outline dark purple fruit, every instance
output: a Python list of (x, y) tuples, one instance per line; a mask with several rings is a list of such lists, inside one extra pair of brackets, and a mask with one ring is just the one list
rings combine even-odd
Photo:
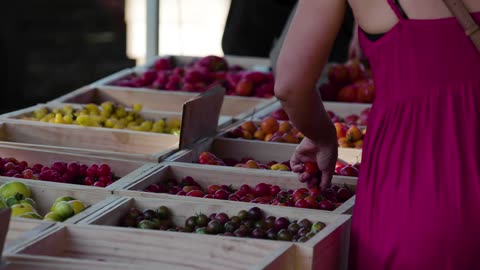
[(245, 220), (242, 222), (242, 226), (243, 224), (249, 231), (254, 229), (254, 227), (255, 221), (251, 220)]
[(300, 226), (296, 223), (292, 223), (288, 226), (287, 230), (293, 235), (296, 235), (298, 232), (300, 228)]
[(196, 217), (194, 216), (192, 216), (188, 218), (187, 219), (185, 222), (185, 227), (188, 228), (192, 228), (192, 230), (197, 226), (196, 221)]
[(206, 232), (209, 234), (218, 234), (222, 232), (223, 227), (220, 223), (220, 222), (216, 220), (213, 220), (209, 222), (206, 228)]
[(239, 224), (231, 221), (229, 221), (224, 224), (224, 228), (225, 232), (229, 232), (232, 233), (239, 228)]
[(247, 235), (247, 230), (240, 228), (236, 230), (235, 229), (234, 235), (237, 237), (246, 237)]
[(276, 240), (277, 238), (277, 231), (273, 228), (272, 228), (268, 230), (266, 234), (266, 238), (272, 240)]
[(311, 220), (310, 222), (308, 219), (303, 219), (299, 221), (298, 220), (298, 224), (299, 224), (301, 228), (306, 228), (310, 230), (312, 226)]
[(248, 219), (249, 215), (247, 211), (245, 210), (241, 210), (237, 215), (242, 221)]
[(156, 213), (158, 217), (158, 218), (162, 219), (166, 219), (170, 218), (171, 214), (169, 209), (165, 206), (160, 206), (160, 207), (156, 209)]
[(143, 212), (144, 218), (147, 220), (154, 220), (152, 219), (157, 218), (157, 214), (153, 210), (149, 209)]
[(229, 222), (229, 216), (225, 213), (219, 213), (215, 216), (215, 220), (216, 220), (223, 226), (228, 220)]
[(270, 216), (266, 218), (264, 222), (267, 229), (274, 228), (274, 225), (276, 218), (272, 216)]
[(255, 228), (252, 232), (252, 234), (251, 234), (253, 238), (264, 239), (266, 235), (265, 231), (261, 228)]
[(238, 224), (241, 224), (241, 219), (237, 216), (232, 216), (230, 219), (230, 221)]
[(311, 231), (315, 233), (320, 231), (326, 227), (326, 224), (322, 222), (316, 222), (312, 225), (311, 230)]
[(262, 218), (263, 216), (262, 210), (257, 207), (252, 207), (248, 212), (248, 218), (254, 221), (256, 221)]
[(289, 230), (283, 229), (281, 230), (277, 233), (277, 239), (283, 241), (292, 241), (293, 237), (292, 236), (288, 231)]
[(199, 226), (203, 227), (207, 226), (208, 222), (210, 221), (208, 217), (207, 216), (203, 214), (199, 214), (196, 218), (196, 224)]
[(284, 217), (280, 217), (276, 219), (274, 223), (274, 228), (278, 231), (282, 230), (283, 229), (287, 229), (290, 223), (288, 219)]
[(216, 213), (213, 213), (209, 215), (209, 220), (214, 220), (216, 215)]
[(257, 220), (254, 224), (254, 228), (259, 228), (264, 229), (266, 228), (265, 223), (265, 221), (263, 220)]
[(305, 228), (300, 228), (297, 234), (300, 236), (306, 236), (310, 231), (309, 229)]

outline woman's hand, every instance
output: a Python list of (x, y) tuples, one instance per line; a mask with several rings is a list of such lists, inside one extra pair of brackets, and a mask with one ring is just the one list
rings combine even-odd
[(316, 143), (305, 137), (297, 147), (290, 161), (291, 167), (293, 172), (299, 173), (299, 180), (304, 183), (306, 179), (313, 177), (307, 172), (305, 172), (303, 164), (307, 162), (312, 162), (316, 163), (321, 173), (320, 188), (323, 190), (329, 187), (335, 170), (335, 166), (338, 156), (338, 145), (336, 136), (324, 144)]

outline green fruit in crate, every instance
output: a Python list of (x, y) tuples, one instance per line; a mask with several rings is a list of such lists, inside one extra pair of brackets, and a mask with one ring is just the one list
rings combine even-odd
[(66, 219), (74, 215), (74, 211), (72, 207), (68, 202), (64, 201), (59, 201), (61, 202), (56, 203), (54, 208), (53, 211), (54, 213), (58, 214), (61, 218)]
[(82, 201), (78, 200), (72, 200), (67, 202), (72, 206), (73, 211), (75, 215), (83, 211), (86, 207), (84, 203)]
[(32, 205), (35, 209), (37, 206), (37, 205), (35, 201), (31, 198), (26, 198), (21, 194), (20, 193), (16, 193), (15, 195), (8, 197), (5, 201), (6, 205), (9, 207), (11, 207), (16, 204), (25, 203)]
[(35, 219), (42, 220), (42, 218), (39, 214), (32, 212), (28, 212), (24, 213), (18, 216), (19, 217), (24, 218)]
[(169, 209), (165, 206), (160, 206), (160, 207), (156, 209), (156, 212), (159, 218), (162, 219), (167, 219), (169, 218), (171, 214)]
[(25, 213), (32, 212), (36, 213), (37, 212), (33, 206), (29, 204), (25, 203), (19, 203), (21, 204), (16, 204), (11, 207), (11, 216), (13, 217), (17, 217)]
[(47, 221), (58, 222), (62, 222), (64, 219), (56, 213), (54, 212), (50, 212), (48, 213), (44, 216), (43, 220)]
[(10, 181), (0, 186), (0, 196), (4, 198), (8, 198), (18, 193), (22, 194), (25, 198), (30, 198), (31, 196), (31, 191), (29, 187), (23, 183), (18, 181)]
[(58, 198), (54, 201), (54, 202), (51, 208), (50, 209), (51, 212), (53, 212), (56, 204), (59, 202), (63, 201), (68, 202), (74, 200), (75, 200), (75, 198), (68, 196), (63, 196)]
[(141, 229), (155, 229), (157, 224), (154, 224), (156, 223), (150, 220), (143, 220), (138, 223), (137, 227)]
[(8, 208), (8, 207), (4, 201), (3, 198), (0, 197), (0, 209), (7, 208)]

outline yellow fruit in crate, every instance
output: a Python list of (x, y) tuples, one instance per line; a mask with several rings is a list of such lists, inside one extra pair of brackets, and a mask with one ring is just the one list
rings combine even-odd
[(16, 195), (16, 193), (20, 193), (25, 198), (30, 198), (31, 196), (31, 191), (29, 187), (25, 184), (23, 182), (17, 181), (12, 181), (5, 183), (0, 186), (0, 196), (3, 198), (8, 198), (8, 197)]
[(84, 203), (82, 201), (78, 200), (72, 200), (68, 202), (72, 207), (74, 214), (75, 215), (83, 211), (86, 207)]
[(181, 121), (178, 119), (167, 119), (166, 123), (167, 127), (171, 130), (175, 129), (179, 129), (181, 125)]
[(55, 116), (54, 122), (57, 124), (64, 124), (63, 117), (61, 113), (57, 113)]
[(64, 115), (63, 118), (63, 122), (66, 124), (72, 124), (73, 122), (73, 116), (70, 114), (66, 114), (68, 115)]
[(90, 103), (88, 104), (87, 104), (84, 106), (87, 111), (92, 112), (98, 112), (99, 110), (98, 106), (96, 104)]
[(24, 213), (18, 216), (19, 217), (24, 218), (35, 219), (42, 220), (42, 218), (39, 214), (32, 212), (28, 212)]
[(90, 116), (86, 115), (79, 115), (76, 120), (77, 124), (84, 126), (88, 126), (92, 125), (92, 122)]
[(179, 136), (177, 135), (180, 135), (180, 130), (179, 129), (175, 129), (171, 131), (171, 134)]
[(73, 112), (74, 111), (72, 106), (70, 105), (65, 105), (63, 108), (64, 114), (72, 114)]
[(109, 118), (111, 119), (107, 119), (105, 122), (105, 127), (109, 128), (113, 128), (117, 122), (117, 120), (115, 119)]
[(143, 130), (141, 131), (151, 131), (153, 126), (153, 122), (151, 121), (144, 121), (140, 124), (140, 128)]
[(279, 163), (275, 164), (270, 167), (271, 170), (284, 171), (289, 171), (288, 165), (287, 167), (286, 165)]
[(52, 212), (47, 213), (44, 217), (43, 220), (47, 221), (51, 221), (55, 222), (60, 221), (60, 222), (64, 220), (63, 218), (56, 213)]
[(58, 108), (56, 108), (52, 110), (52, 113), (56, 115), (57, 113), (61, 113), (61, 110)]
[(45, 117), (48, 113), (48, 109), (44, 107), (40, 108), (34, 111), (34, 118), (37, 119), (41, 119)]
[(50, 209), (51, 212), (53, 212), (56, 204), (59, 202), (65, 201), (66, 202), (73, 201), (71, 200), (76, 200), (76, 199), (70, 196), (61, 196), (63, 197), (59, 197), (56, 199), (55, 200)]
[(142, 104), (136, 103), (135, 105), (134, 103), (132, 107), (135, 112), (139, 112), (141, 111), (143, 107)]
[(33, 206), (29, 204), (25, 203), (19, 203), (21, 204), (16, 204), (11, 207), (11, 216), (13, 217), (17, 217), (25, 213), (32, 212), (36, 213), (37, 212)]
[(120, 106), (116, 109), (115, 114), (117, 115), (115, 116), (122, 118), (120, 117), (125, 117), (127, 114), (127, 112), (126, 112), (124, 107)]
[(113, 112), (114, 108), (114, 106), (112, 102), (108, 101), (101, 103), (101, 105), (102, 109), (106, 112), (110, 112), (109, 113)]
[(61, 218), (66, 219), (74, 215), (74, 211), (72, 207), (68, 202), (64, 201), (59, 201), (61, 202), (57, 202), (54, 207), (52, 212), (53, 212), (60, 216)]

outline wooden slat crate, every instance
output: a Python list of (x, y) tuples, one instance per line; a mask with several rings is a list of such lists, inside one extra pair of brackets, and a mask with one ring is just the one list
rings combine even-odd
[[(182, 113), (182, 105), (187, 101), (197, 96), (197, 93), (193, 93), (177, 91), (161, 91), (143, 88), (129, 88), (113, 86), (89, 86), (77, 90), (52, 101), (51, 103), (66, 103), (81, 104), (94, 103), (99, 104), (105, 101), (112, 101), (118, 104), (122, 104), (126, 106), (136, 103), (141, 103), (146, 110)], [(219, 124), (223, 126), (231, 122), (232, 118), (241, 119), (266, 106), (274, 102), (269, 99), (250, 97), (249, 98), (234, 96), (226, 96), (221, 111), (221, 118)]]
[(38, 236), (41, 232), (54, 225), (56, 223), (40, 220), (29, 219), (19, 218), (10, 219), (9, 227), (6, 238), (5, 246), (5, 250), (7, 253), (9, 249), (18, 245), (24, 242), (32, 239)]
[(111, 266), (116, 266), (120, 269), (182, 269), (264, 269), (273, 270), (292, 269), (294, 261), (294, 249), (291, 244), (270, 241), (262, 242), (241, 239), (213, 237), (203, 237), (192, 234), (146, 231), (90, 225), (69, 225), (67, 226), (56, 226), (49, 229), (32, 241), (12, 251), (6, 256), (6, 260), (14, 263), (35, 262), (42, 263), (49, 262), (70, 262), (84, 265), (84, 269), (112, 269)]
[[(218, 138), (211, 138), (198, 144), (193, 148), (189, 150), (179, 151), (165, 160), (172, 161), (190, 163), (197, 163), (199, 154), (205, 151), (211, 152), (220, 158), (233, 158), (238, 160), (245, 157), (250, 157), (260, 162), (265, 163), (272, 161), (282, 162), (290, 160), (291, 157), (297, 145), (294, 144), (267, 142), (249, 140)], [(359, 154), (358, 149), (343, 148), (339, 148), (338, 158), (350, 163), (361, 162), (361, 154)], [(234, 169), (243, 169), (241, 168), (231, 168)], [(208, 167), (212, 165), (204, 165)]]
[[(193, 164), (175, 163), (164, 162), (159, 164), (158, 168), (136, 182), (130, 183), (123, 188), (115, 190), (114, 193), (120, 196), (138, 196), (152, 198), (166, 198), (179, 200), (202, 201), (211, 202), (212, 199), (180, 196), (163, 193), (155, 193), (142, 191), (152, 184), (157, 184), (172, 178), (179, 181), (185, 177), (190, 176), (194, 178), (196, 182), (206, 189), (210, 185), (226, 185), (238, 189), (242, 184), (247, 184), (253, 187), (257, 184), (262, 183), (277, 185), (283, 190), (294, 189), (305, 187), (305, 184), (299, 182), (296, 175), (280, 175), (274, 172), (265, 170), (250, 170), (232, 171), (222, 167), (211, 168), (210, 166), (205, 166)], [(345, 186), (354, 193), (356, 190), (357, 178), (350, 177), (334, 176), (332, 183), (341, 186)], [(330, 213), (345, 214), (352, 214), (355, 197), (352, 197)], [(245, 204), (244, 202), (222, 201), (222, 203), (229, 204)], [(254, 205), (250, 203), (243, 207), (253, 207)]]
[(143, 132), (127, 132), (114, 129), (98, 128), (86, 128), (74, 125), (64, 125), (17, 120), (4, 120), (0, 125), (0, 144), (7, 145), (49, 150), (57, 152), (77, 153), (92, 156), (99, 156), (111, 158), (119, 158), (150, 162), (156, 162), (166, 156), (178, 150), (178, 136), (163, 134), (158, 134)]
[[(81, 201), (88, 207), (85, 210), (71, 217), (64, 221), (66, 223), (76, 223), (87, 216), (105, 207), (116, 199), (116, 197), (112, 196), (112, 191), (107, 189), (95, 188), (90, 186), (72, 185), (66, 186), (65, 184), (36, 180), (16, 179), (0, 176), (0, 185), (12, 181), (19, 181), (24, 183), (29, 187), (32, 192), (32, 198), (37, 204), (36, 209), (42, 218), (44, 216), (49, 212), (52, 205), (57, 198), (65, 196), (69, 196)], [(20, 221), (27, 220), (23, 218), (14, 218)]]
[[(348, 253), (350, 226), (351, 215), (340, 215), (328, 213), (307, 209), (298, 209), (286, 207), (276, 207), (265, 205), (259, 205), (258, 207), (263, 210), (266, 216), (287, 217), (291, 220), (298, 220), (304, 218), (311, 220), (313, 222), (320, 221), (328, 225), (305, 243), (293, 243), (295, 247), (295, 264), (293, 269), (346, 269)], [(158, 199), (135, 197), (120, 198), (117, 205), (84, 219), (81, 223), (115, 226), (119, 224), (121, 218), (133, 207), (137, 207), (141, 209), (155, 208), (163, 205), (169, 208), (172, 213), (172, 219), (175, 224), (184, 224), (187, 217), (200, 213), (208, 214), (223, 212), (230, 216), (236, 214), (241, 210), (248, 210), (247, 205), (241, 204), (224, 204), (218, 201), (212, 200), (212, 202), (196, 202), (162, 199)], [(262, 245), (276, 241), (259, 239), (245, 239), (245, 241), (252, 241), (251, 246)], [(205, 237), (218, 238), (224, 240), (231, 239), (231, 237), (201, 235), (197, 237)], [(172, 232), (172, 239), (183, 233)], [(134, 228), (128, 230), (137, 231), (139, 229)]]
[[(88, 165), (95, 164), (100, 164), (104, 163), (109, 165), (113, 173), (120, 178), (120, 179), (104, 189), (113, 190), (118, 186), (122, 186), (129, 182), (136, 181), (142, 174), (147, 173), (155, 167), (156, 163), (147, 163), (136, 161), (100, 157), (93, 155), (83, 155), (71, 153), (62, 153), (53, 151), (36, 149), (11, 145), (0, 145), (0, 157), (13, 157), (19, 160), (27, 161), (30, 166), (36, 163), (42, 164), (49, 167), (54, 162), (58, 161), (67, 162), (77, 162)], [(65, 185), (66, 188), (73, 188), (77, 185), (69, 184), (58, 184), (61, 185)], [(26, 181), (34, 183), (42, 181), (43, 180), (25, 180)], [(4, 179), (14, 180), (19, 178), (11, 178), (9, 177)]]

